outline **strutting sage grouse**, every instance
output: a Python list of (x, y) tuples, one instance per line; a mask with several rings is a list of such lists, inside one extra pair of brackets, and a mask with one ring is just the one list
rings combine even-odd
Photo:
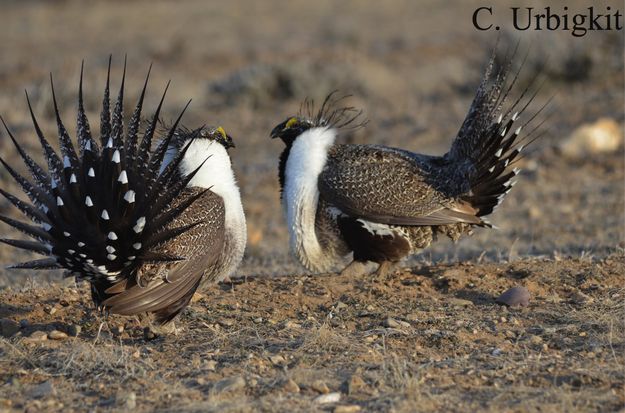
[(485, 217), (499, 205), (515, 183), (513, 179), (520, 171), (513, 166), (524, 146), (540, 136), (535, 129), (519, 140), (520, 132), (543, 108), (522, 122), (520, 118), (537, 94), (529, 92), (535, 81), (513, 102), (506, 107), (508, 96), (519, 74), (509, 77), (511, 61), (494, 70), (494, 52), (470, 109), (449, 151), (444, 156), (430, 156), (378, 145), (338, 144), (335, 140), (340, 129), (362, 126), (360, 113), (351, 107), (339, 107), (340, 100), (330, 94), (316, 114), (311, 104), (304, 104), (298, 115), (288, 118), (273, 129), (271, 137), (280, 139), (286, 144), (279, 161), (279, 177), (289, 233), (291, 250), (305, 267), (315, 272), (327, 272), (339, 265), (352, 253), (353, 261), (343, 269), (342, 274), (359, 274), (365, 271), (367, 262), (379, 263), (377, 274), (384, 276), (396, 262), (427, 247), (441, 234), (456, 240), (476, 227), (492, 227)]
[(1, 220), (31, 237), (35, 240), (1, 239), (4, 243), (49, 257), (17, 264), (8, 268), (29, 269), (66, 268), (66, 275), (90, 282), (92, 299), (100, 310), (123, 315), (153, 313), (153, 320), (158, 323), (170, 322), (189, 302), (195, 291), (202, 283), (219, 281), (234, 271), (242, 259), (246, 241), (246, 225), (238, 189), (227, 150), (234, 144), (223, 128), (204, 127), (190, 131), (179, 126), (183, 111), (170, 128), (160, 132), (159, 118), (167, 87), (153, 116), (145, 123), (141, 118), (149, 71), (133, 114), (125, 126), (123, 116), (125, 66), (117, 101), (111, 112), (109, 95), (110, 59), (102, 109), (99, 142), (93, 137), (83, 104), (82, 67), (78, 95), (77, 137), (78, 153), (60, 117), (53, 84), (52, 94), (60, 144), (60, 157), (42, 133), (27, 97), (33, 124), (47, 164), (47, 172), (28, 155), (2, 120), (8, 134), (33, 179), (22, 176), (2, 159), (0, 161), (31, 201), (26, 202), (0, 188), (0, 193), (35, 224), (31, 225), (2, 215)]

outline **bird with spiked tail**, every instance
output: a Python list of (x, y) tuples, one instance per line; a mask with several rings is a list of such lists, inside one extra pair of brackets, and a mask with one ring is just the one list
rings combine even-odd
[(317, 113), (309, 103), (297, 116), (289, 117), (273, 129), (270, 137), (281, 139), (285, 145), (279, 164), (279, 178), (290, 239), (290, 250), (307, 269), (317, 272), (328, 272), (341, 264), (343, 275), (364, 274), (370, 261), (378, 264), (377, 274), (384, 276), (404, 257), (417, 253), (427, 247), (441, 235), (456, 240), (476, 227), (493, 227), (485, 218), (498, 206), (516, 182), (514, 178), (520, 171), (514, 166), (524, 146), (539, 137), (536, 126), (527, 134), (521, 134), (548, 103), (531, 115), (524, 116), (538, 91), (532, 92), (537, 78), (511, 103), (509, 96), (522, 68), (511, 77), (511, 58), (496, 71), (494, 51), (468, 113), (449, 151), (442, 156), (431, 156), (379, 145), (340, 144), (336, 137), (342, 129), (362, 126), (361, 112), (349, 107), (339, 107), (342, 99), (330, 94)]
[(39, 166), (23, 148), (3, 120), (4, 127), (29, 171), (30, 178), (20, 174), (4, 160), (0, 161), (30, 201), (23, 200), (0, 188), (0, 194), (31, 220), (31, 224), (0, 215), (0, 220), (34, 239), (0, 239), (6, 244), (43, 255), (47, 258), (11, 265), (16, 269), (67, 269), (66, 275), (90, 282), (93, 303), (102, 311), (129, 316), (150, 313), (150, 322), (161, 324), (169, 322), (187, 306), (195, 291), (204, 283), (219, 281), (232, 273), (241, 261), (246, 243), (246, 224), (238, 187), (232, 169), (228, 149), (234, 146), (232, 139), (221, 127), (205, 127), (189, 130), (179, 126), (187, 104), (171, 127), (158, 136), (159, 118), (169, 82), (153, 115), (147, 122), (141, 119), (150, 69), (130, 119), (125, 123), (123, 113), (126, 63), (115, 107), (111, 110), (109, 94), (111, 63), (110, 58), (100, 120), (100, 140), (96, 141), (90, 128), (83, 102), (83, 73), (82, 66), (78, 93), (77, 138), (78, 153), (61, 118), (51, 77), (52, 95), (60, 145), (60, 156), (45, 137), (36, 119), (27, 94), (27, 101), (35, 133), (41, 145), (47, 168)]

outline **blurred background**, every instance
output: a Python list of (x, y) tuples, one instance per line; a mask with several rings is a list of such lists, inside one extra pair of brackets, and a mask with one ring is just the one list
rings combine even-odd
[[(22, 143), (41, 160), (24, 97), (24, 88), (30, 93), (38, 119), (53, 142), (56, 136), (48, 74), (53, 72), (63, 118), (69, 127), (75, 123), (80, 61), (85, 60), (85, 97), (92, 130), (97, 130), (108, 56), (113, 53), (112, 88), (119, 84), (124, 54), (128, 56), (126, 109), (134, 105), (149, 64), (153, 63), (146, 115), (152, 112), (168, 78), (173, 81), (163, 110), (165, 120), (175, 118), (188, 99), (194, 99), (183, 120), (187, 126), (221, 125), (234, 137), (237, 147), (231, 153), (242, 191), (249, 227), (249, 245), (240, 275), (301, 273), (305, 272), (288, 254), (287, 233), (280, 206), (276, 166), (282, 143), (268, 139), (271, 128), (296, 112), (305, 96), (319, 100), (334, 89), (354, 95), (350, 103), (363, 109), (370, 122), (367, 127), (342, 137), (344, 142), (385, 144), (431, 154), (444, 154), (463, 120), (497, 37), (497, 31), (478, 32), (471, 23), (472, 14), (484, 1), (303, 1), (93, 1), (3, 1), (0, 17), (0, 112)], [(410, 260), (409, 265), (450, 260), (511, 260), (526, 256), (601, 256), (624, 247), (623, 66), (623, 31), (589, 32), (585, 37), (574, 37), (568, 32), (503, 32), (499, 51), (522, 40), (518, 62), (529, 48), (529, 55), (518, 85), (526, 85), (539, 69), (545, 81), (534, 108), (554, 96), (544, 137), (536, 143), (522, 164), (521, 180), (491, 219), (500, 230), (480, 230), (456, 244), (444, 240)], [(0, 286), (36, 280), (58, 279), (59, 272), (0, 271)], [(0, 155), (25, 172), (5, 132), (0, 130)], [(31, 258), (27, 253), (1, 245), (0, 261), (3, 265)], [(491, 3), (505, 25), (511, 27), (508, 1)], [(553, 2), (552, 9), (585, 10), (592, 2)], [(1, 187), (17, 194), (16, 186), (4, 169), (0, 173)], [(14, 217), (20, 215), (2, 198), (0, 213)], [(20, 237), (6, 225), (1, 224), (1, 237)], [(608, 4), (615, 10), (623, 4), (615, 1), (594, 6), (600, 11)], [(527, 2), (527, 6), (545, 7), (538, 2)]]

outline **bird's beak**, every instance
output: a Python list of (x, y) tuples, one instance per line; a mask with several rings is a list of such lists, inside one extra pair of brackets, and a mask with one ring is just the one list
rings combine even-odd
[(226, 141), (227, 143), (226, 147), (229, 148), (236, 148), (233, 138), (229, 135), (226, 134)]
[(279, 138), (286, 124), (287, 123), (283, 122), (275, 127), (271, 132), (270, 136), (272, 139)]

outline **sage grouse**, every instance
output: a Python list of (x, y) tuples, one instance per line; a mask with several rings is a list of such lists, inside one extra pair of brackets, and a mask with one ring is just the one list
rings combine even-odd
[(42, 133), (27, 97), (31, 118), (47, 164), (47, 172), (28, 155), (2, 120), (7, 132), (32, 177), (28, 179), (17, 172), (2, 159), (0, 161), (30, 200), (30, 204), (1, 189), (0, 193), (36, 225), (31, 225), (1, 215), (0, 219), (35, 240), (1, 239), (4, 243), (49, 257), (8, 267), (20, 269), (68, 269), (67, 275), (90, 282), (92, 299), (100, 310), (123, 315), (153, 313), (152, 320), (161, 324), (170, 321), (187, 305), (200, 284), (220, 280), (232, 273), (241, 261), (246, 241), (246, 225), (238, 189), (227, 150), (234, 144), (223, 128), (205, 127), (189, 131), (179, 126), (183, 111), (170, 128), (160, 133), (159, 118), (167, 86), (153, 117), (145, 123), (141, 118), (149, 71), (130, 120), (124, 126), (123, 111), (125, 69), (116, 103), (111, 113), (109, 94), (110, 60), (101, 116), (99, 143), (93, 136), (84, 108), (82, 90), (82, 67), (78, 97), (77, 135), (78, 153), (60, 117), (53, 84), (52, 95), (60, 145), (60, 157)]
[(474, 227), (492, 227), (484, 217), (493, 212), (516, 182), (511, 179), (520, 171), (512, 166), (525, 144), (535, 139), (533, 132), (520, 139), (521, 128), (519, 117), (536, 95), (528, 96), (529, 86), (517, 100), (504, 109), (506, 99), (519, 73), (505, 81), (510, 69), (509, 63), (494, 71), (494, 53), (469, 111), (449, 151), (444, 156), (430, 156), (379, 145), (340, 144), (336, 142), (338, 131), (362, 125), (360, 113), (349, 107), (337, 107), (341, 100), (330, 95), (316, 114), (311, 104), (305, 104), (299, 115), (288, 118), (273, 129), (271, 137), (280, 139), (286, 144), (279, 161), (279, 177), (289, 233), (291, 250), (305, 267), (315, 272), (327, 272), (341, 263), (352, 253), (353, 260), (341, 274), (357, 274), (365, 271), (365, 262), (379, 263), (377, 274), (383, 276), (398, 261), (427, 247), (441, 234), (456, 240)]

